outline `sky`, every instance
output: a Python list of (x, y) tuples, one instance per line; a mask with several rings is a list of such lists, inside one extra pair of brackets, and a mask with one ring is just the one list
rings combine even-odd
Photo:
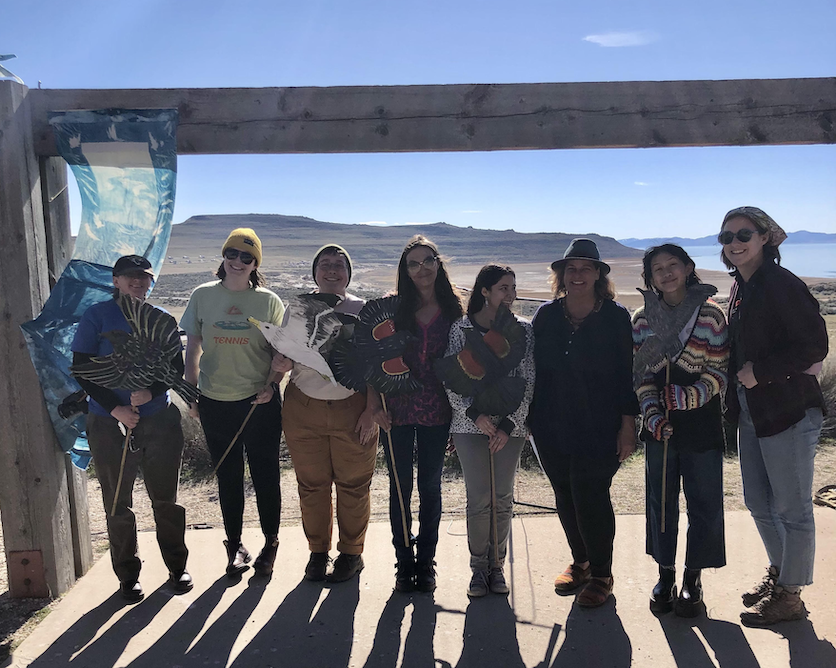
[[(704, 0), (698, 3), (608, 0), (569, 1), (425, 0), (419, 3), (324, 0), (286, 1), (134, 0), (129, 3), (94, 0), (4, 0), (0, 5), (0, 54), (15, 53), (18, 59), (2, 63), (34, 88), (112, 88), (317, 86), (836, 77), (836, 1), (806, 0), (802, 8), (782, 0)], [(485, 228), (601, 234), (618, 238), (670, 236), (697, 237), (716, 233), (725, 211), (744, 204), (762, 207), (786, 229), (836, 233), (836, 146), (556, 150), (439, 153), (224, 156), (180, 156), (174, 223), (202, 213), (280, 213), (346, 223), (401, 224), (439, 222)], [(75, 227), (81, 214), (77, 188), (72, 187), (71, 209)]]

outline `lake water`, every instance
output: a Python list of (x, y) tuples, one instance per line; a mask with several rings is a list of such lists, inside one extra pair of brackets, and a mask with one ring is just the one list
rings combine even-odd
[[(836, 278), (836, 244), (789, 244), (785, 243), (780, 246), (781, 256), (781, 265), (799, 276), (822, 278)], [(697, 269), (728, 271), (720, 258), (721, 245), (717, 244), (708, 246), (683, 246), (695, 262)]]

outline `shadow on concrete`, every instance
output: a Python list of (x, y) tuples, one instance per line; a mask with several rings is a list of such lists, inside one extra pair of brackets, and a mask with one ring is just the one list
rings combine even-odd
[(398, 664), (398, 660), (401, 648), (401, 634), (407, 607), (413, 606), (410, 624), (404, 644), (401, 668), (423, 668), (435, 666), (433, 641), (439, 607), (435, 602), (432, 595), (416, 594), (412, 595), (393, 592), (385, 605), (378, 622), (371, 650), (363, 668), (395, 668)]
[(812, 623), (808, 619), (804, 620), (780, 623), (768, 629), (774, 633), (779, 635), (788, 641), (790, 661), (790, 668), (799, 668), (836, 666), (836, 649), (830, 641), (818, 638)]
[[(693, 619), (684, 619), (670, 613), (657, 617), (678, 668), (749, 668), (759, 668), (759, 664), (743, 631), (738, 624), (709, 618), (703, 615)], [(709, 655), (706, 643), (713, 652), (715, 661)]]
[(118, 592), (84, 615), (66, 631), (47, 649), (29, 665), (33, 668), (54, 668), (71, 665), (75, 668), (113, 666), (121, 656), (131, 639), (143, 631), (171, 598), (170, 594), (161, 587), (148, 596), (141, 602), (134, 605), (100, 636), (91, 642), (99, 630), (119, 611), (127, 605)]
[[(632, 647), (616, 609), (617, 599), (612, 595), (605, 604), (596, 609), (584, 609), (574, 602), (565, 625), (565, 638), (553, 662), (548, 664), (549, 654), (540, 666), (552, 668), (574, 668), (578, 666), (589, 668), (629, 668), (632, 661)], [(549, 653), (555, 644), (553, 637), (549, 643)]]
[(525, 668), (520, 652), (516, 631), (517, 619), (509, 604), (508, 597), (490, 595), (484, 598), (471, 601), (466, 610), (463, 637), (463, 650), (456, 668), (476, 667), (487, 668)]
[[(355, 613), (359, 600), (359, 579), (355, 578), (325, 590), (321, 585), (303, 580), (289, 593), (273, 615), (245, 648), (241, 651), (232, 664), (232, 668), (265, 668), (278, 665), (301, 667), (307, 666), (348, 667), (353, 643)], [(206, 657), (200, 663), (206, 664)], [(212, 657), (207, 657), (211, 663)]]
[(227, 589), (238, 584), (224, 575), (216, 581), (203, 593), (188, 608), (151, 647), (129, 664), (131, 668), (157, 668), (161, 666), (214, 665), (226, 665), (234, 643), (252, 613), (263, 596), (268, 580), (263, 578), (251, 578), (246, 588), (205, 632), (195, 644), (189, 649)]

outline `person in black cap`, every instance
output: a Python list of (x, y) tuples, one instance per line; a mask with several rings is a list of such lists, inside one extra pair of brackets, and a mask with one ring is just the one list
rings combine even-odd
[(554, 300), (539, 307), (534, 319), (536, 381), (529, 422), (542, 465), (554, 488), (557, 508), (574, 560), (555, 580), (555, 591), (562, 595), (582, 588), (576, 602), (583, 607), (596, 607), (605, 603), (613, 591), (612, 565), (615, 519), (609, 492), (612, 479), (621, 463), (636, 449), (635, 417), (640, 411), (632, 385), (632, 330), (629, 312), (614, 301), (614, 288), (608, 277), (610, 266), (600, 260), (598, 248), (591, 239), (574, 239), (560, 260), (551, 263)]
[[(176, 593), (186, 593), (192, 589), (192, 578), (186, 570), (188, 550), (185, 544), (185, 509), (176, 503), (183, 444), (179, 409), (169, 401), (168, 387), (161, 383), (153, 383), (149, 388), (135, 391), (107, 389), (89, 381), (76, 379), (89, 396), (89, 411), (87, 419), (87, 435), (107, 514), (107, 528), (113, 567), (120, 582), (120, 593), (129, 602), (141, 601), (144, 595), (139, 580), (141, 561), (138, 553), (136, 521), (131, 509), (133, 485), (140, 467), (154, 512), (158, 541), (163, 559), (170, 573), (169, 584)], [(150, 262), (142, 256), (128, 255), (119, 258), (113, 268), (114, 298), (91, 306), (83, 315), (72, 344), (74, 366), (88, 362), (93, 357), (113, 353), (111, 342), (101, 334), (113, 330), (132, 331), (116, 300), (121, 294), (145, 301), (154, 276)], [(118, 500), (115, 506), (115, 514), (111, 512), (119, 480), (120, 467), (125, 436), (122, 429), (132, 429)], [(173, 363), (182, 374), (184, 366), (182, 356), (175, 356)]]

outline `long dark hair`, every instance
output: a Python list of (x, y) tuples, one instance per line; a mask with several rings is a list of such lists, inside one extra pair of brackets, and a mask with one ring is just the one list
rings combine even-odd
[(396, 293), (401, 299), (395, 318), (396, 328), (409, 330), (415, 332), (417, 328), (415, 313), (420, 307), (420, 293), (414, 283), (407, 270), (406, 263), (406, 257), (414, 248), (425, 247), (437, 257), (438, 267), (434, 288), (436, 297), (443, 316), (450, 322), (454, 322), (463, 316), (463, 310), (461, 300), (451, 283), (442, 258), (437, 247), (432, 241), (421, 235), (415, 235), (408, 242), (404, 248), (398, 266), (396, 282)]
[[(657, 295), (661, 297), (661, 292), (654, 287), (652, 281), (652, 262), (655, 256), (661, 253), (667, 253), (679, 259), (686, 267), (690, 264), (693, 268), (695, 264), (687, 252), (681, 247), (675, 244), (666, 243), (657, 246), (653, 246), (647, 249), (643, 257), (643, 268), (642, 275), (646, 288), (654, 291)], [(702, 282), (694, 268), (690, 273), (686, 278), (686, 288)]]
[[(614, 284), (609, 278), (601, 269), (599, 278), (594, 282), (594, 289), (597, 299), (602, 300), (614, 300), (616, 295)], [(566, 263), (562, 263), (556, 269), (552, 269), (549, 281), (552, 288), (553, 297), (556, 299), (566, 295), (565, 274)], [(572, 258), (574, 259), (583, 260), (583, 258)], [(594, 263), (594, 261), (587, 260)]]
[(504, 266), (493, 264), (483, 265), (477, 276), (469, 298), (467, 309), (467, 314), (471, 319), (480, 311), (485, 307), (486, 300), (482, 292), (483, 287), (489, 291), (504, 277), (509, 274), (515, 278), (515, 273), (510, 266)]
[[(249, 282), (252, 288), (254, 288), (266, 285), (266, 280), (263, 274), (258, 270), (258, 266), (257, 264), (255, 270), (250, 273), (249, 278)], [(226, 273), (223, 261), (222, 261), (216, 273), (217, 277), (222, 280), (226, 278)]]

